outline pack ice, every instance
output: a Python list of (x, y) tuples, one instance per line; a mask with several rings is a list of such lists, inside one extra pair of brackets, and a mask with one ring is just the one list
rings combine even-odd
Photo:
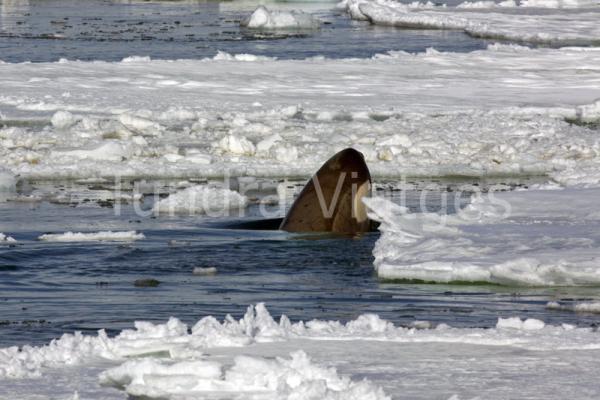
[[(0, 166), (25, 179), (144, 177), (169, 178), (240, 176), (309, 176), (332, 154), (344, 147), (355, 147), (364, 154), (375, 177), (467, 175), (465, 176), (552, 174), (557, 180), (570, 182), (588, 166), (587, 181), (594, 183), (600, 145), (592, 127), (600, 114), (600, 51), (596, 48), (531, 49), (514, 45), (490, 45), (487, 49), (464, 54), (439, 52), (432, 49), (420, 54), (393, 52), (362, 60), (272, 60), (249, 55), (239, 56), (219, 54), (215, 59), (165, 61), (136, 58), (117, 63), (72, 61), (41, 64), (0, 64), (0, 112), (8, 123), (0, 131)], [(12, 125), (9, 121), (37, 121)]]
[(15, 189), (16, 183), (16, 179), (14, 174), (12, 174), (9, 170), (0, 167), (0, 192), (13, 192)]
[(39, 237), (38, 240), (52, 242), (93, 242), (97, 241), (104, 242), (129, 242), (144, 239), (144, 235), (135, 231), (114, 232), (112, 231), (102, 231), (98, 232), (69, 232), (53, 234), (44, 234)]
[(461, 30), (474, 37), (559, 45), (596, 45), (600, 39), (600, 29), (597, 22), (600, 12), (598, 1), (567, 1), (557, 0), (523, 1), (519, 3), (509, 0), (496, 3), (492, 1), (465, 2), (455, 7), (437, 6), (429, 2), (425, 3), (415, 2), (408, 4), (387, 0), (344, 0), (337, 6), (347, 11), (351, 18), (358, 20), (367, 20), (374, 24), (410, 28), (441, 29)]
[(155, 203), (153, 209), (157, 213), (183, 213), (194, 214), (196, 213), (207, 214), (211, 216), (217, 216), (221, 215), (225, 212), (235, 209), (243, 209), (248, 203), (247, 197), (240, 194), (238, 192), (223, 188), (215, 188), (203, 185), (196, 185), (172, 194), (170, 196)]
[(382, 222), (382, 235), (374, 248), (375, 266), (379, 278), (435, 282), (483, 282), (507, 285), (540, 286), (600, 285), (600, 237), (598, 233), (600, 213), (596, 200), (600, 194), (600, 189), (567, 189), (555, 188), (555, 190), (535, 190), (495, 193), (475, 197), (470, 205), (451, 216), (424, 213), (412, 214), (402, 207), (382, 198), (367, 199), (371, 217)]
[(310, 14), (299, 11), (272, 11), (263, 6), (259, 6), (254, 12), (240, 22), (241, 26), (254, 29), (277, 30), (305, 30), (318, 29), (321, 23)]
[[(380, 400), (394, 398), (471, 398), (478, 395), (494, 400), (518, 395), (536, 398), (566, 393), (577, 388), (593, 395), (598, 393), (594, 366), (600, 349), (597, 332), (591, 328), (576, 328), (569, 325), (549, 326), (536, 319), (500, 318), (495, 328), (453, 328), (443, 324), (430, 328), (400, 327), (371, 314), (366, 314), (346, 323), (316, 320), (293, 323), (283, 316), (276, 322), (263, 304), (249, 307), (243, 319), (226, 318), (222, 323), (210, 316), (204, 317), (191, 328), (174, 317), (162, 325), (139, 321), (112, 339), (101, 330), (97, 336), (66, 334), (46, 346), (0, 349), (0, 385), (20, 399), (36, 398), (40, 395), (66, 399), (75, 393), (82, 398), (117, 399), (125, 395), (173, 399), (206, 397), (215, 398), (296, 399), (355, 399)], [(569, 372), (577, 368), (578, 378), (574, 383)], [(515, 365), (520, 365), (526, 372), (515, 375)], [(422, 382), (428, 382), (425, 391)]]

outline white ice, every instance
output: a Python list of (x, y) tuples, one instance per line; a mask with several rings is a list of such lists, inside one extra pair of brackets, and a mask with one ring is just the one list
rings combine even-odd
[(261, 5), (251, 14), (240, 22), (240, 25), (248, 28), (268, 30), (305, 30), (318, 29), (320, 26), (320, 21), (315, 17), (307, 13), (299, 11), (280, 11), (270, 10), (266, 7)]
[(474, 198), (472, 203), (456, 215), (448, 216), (433, 214), (411, 214), (405, 209), (382, 198), (367, 199), (371, 217), (382, 222), (380, 229), (383, 234), (374, 247), (375, 267), (380, 278), (442, 282), (483, 282), (508, 285), (544, 286), (600, 285), (600, 211), (597, 200), (600, 195), (600, 189), (559, 189), (555, 190), (534, 190), (485, 194)]
[(560, 9), (594, 8), (600, 5), (599, 0), (519, 0), (506, 0), (497, 2), (486, 0), (482, 1), (466, 1), (456, 6), (459, 8), (490, 8), (499, 7), (503, 8), (516, 7), (545, 8)]
[(127, 242), (140, 240), (145, 238), (144, 234), (133, 231), (114, 232), (112, 231), (102, 231), (98, 232), (88, 232), (84, 233), (80, 232), (67, 232), (59, 234), (43, 234), (38, 239), (42, 241), (53, 242), (87, 242), (91, 241), (114, 242)]
[(16, 185), (16, 179), (15, 175), (8, 170), (0, 166), (0, 192), (14, 192)]
[(15, 243), (16, 241), (15, 239), (1, 232), (0, 233), (0, 243)]
[[(441, 324), (434, 328), (422, 329), (398, 327), (369, 313), (345, 324), (334, 321), (312, 321), (292, 323), (283, 315), (277, 323), (261, 303), (239, 320), (228, 317), (222, 323), (211, 317), (204, 317), (191, 328), (173, 317), (163, 325), (136, 321), (135, 329), (125, 330), (112, 339), (101, 330), (97, 336), (66, 335), (46, 346), (0, 349), (0, 384), (19, 399), (32, 399), (40, 394), (53, 397), (68, 397), (76, 390), (82, 398), (97, 399), (125, 398), (126, 394), (147, 396), (151, 398), (232, 397), (270, 399), (381, 399), (385, 398), (448, 399), (452, 397), (497, 399), (519, 397), (535, 399), (561, 398), (576, 389), (580, 399), (591, 399), (599, 394), (595, 367), (600, 349), (597, 332), (591, 328), (577, 328), (571, 325), (549, 326), (536, 319), (499, 318), (496, 328), (454, 328)], [(577, 381), (572, 379), (572, 371), (577, 371)]]
[(600, 302), (581, 302), (573, 304), (564, 305), (557, 302), (549, 302), (546, 307), (547, 308), (553, 310), (560, 310), (573, 311), (579, 313), (587, 313), (600, 314)]
[(179, 213), (216, 215), (221, 215), (235, 209), (240, 210), (246, 207), (248, 203), (248, 198), (235, 191), (224, 188), (218, 188), (205, 185), (196, 185), (182, 190), (172, 194), (166, 198), (158, 201), (154, 206), (153, 210), (157, 213)]
[(269, 359), (263, 357), (235, 356), (233, 366), (226, 369), (219, 363), (212, 361), (180, 361), (175, 363), (149, 359), (129, 361), (118, 367), (103, 372), (100, 376), (100, 384), (123, 387), (126, 393), (133, 396), (143, 396), (151, 398), (171, 398), (179, 395), (200, 397), (217, 392), (224, 392), (230, 395), (249, 395), (253, 398), (312, 400), (390, 400), (383, 390), (366, 381), (355, 382), (338, 375), (335, 369), (316, 366), (302, 350), (290, 354), (290, 359), (280, 357)]
[[(374, 24), (410, 28), (444, 29), (461, 30), (472, 36), (521, 42), (547, 43), (563, 45), (596, 45), (600, 40), (600, 27), (597, 22), (600, 15), (600, 8), (598, 2), (592, 1), (573, 2), (557, 0), (535, 0), (523, 2), (519, 5), (511, 0), (497, 3), (490, 1), (461, 3), (458, 7), (434, 6), (428, 3), (405, 4), (388, 0), (348, 0), (340, 4), (354, 20), (367, 20)], [(562, 8), (572, 8), (567, 13)]]
[(216, 267), (194, 267), (192, 271), (193, 275), (202, 276), (209, 276), (216, 275), (218, 271)]
[(594, 184), (600, 153), (599, 139), (589, 127), (570, 124), (565, 119), (594, 124), (600, 116), (600, 50), (596, 48), (531, 49), (513, 45), (491, 45), (488, 49), (469, 53), (442, 53), (432, 49), (422, 54), (395, 52), (364, 60), (274, 60), (251, 56), (238, 57), (222, 55), (213, 60), (154, 61), (134, 59), (128, 62), (70, 62), (41, 64), (0, 64), (0, 113), (8, 120), (42, 121), (43, 128), (12, 126), (0, 129), (0, 166), (25, 178), (156, 177), (165, 178), (241, 176), (308, 176), (336, 151), (350, 145), (363, 152), (375, 177), (462, 175), (475, 176), (496, 175), (551, 174), (572, 185), (583, 165), (590, 165), (586, 180)]

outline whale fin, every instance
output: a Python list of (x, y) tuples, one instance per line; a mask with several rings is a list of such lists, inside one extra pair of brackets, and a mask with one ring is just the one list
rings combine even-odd
[(291, 232), (327, 232), (352, 234), (371, 231), (371, 224), (367, 216), (367, 211), (362, 199), (369, 196), (371, 192), (371, 177), (363, 155), (356, 150), (349, 148), (339, 152), (327, 161), (307, 183), (281, 223), (280, 229)]

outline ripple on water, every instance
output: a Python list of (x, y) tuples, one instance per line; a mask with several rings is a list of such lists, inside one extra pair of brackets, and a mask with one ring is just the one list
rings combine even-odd
[[(68, 331), (79, 330), (90, 333), (103, 327), (114, 333), (130, 327), (134, 320), (164, 321), (173, 315), (190, 324), (207, 315), (241, 317), (250, 303), (266, 302), (274, 317), (285, 313), (293, 320), (351, 320), (363, 313), (375, 313), (402, 326), (423, 320), (459, 326), (494, 326), (499, 315), (538, 318), (550, 323), (594, 324), (597, 319), (592, 315), (545, 308), (549, 301), (593, 300), (598, 296), (595, 288), (523, 288), (488, 285), (454, 285), (380, 281), (374, 272), (372, 250), (379, 235), (376, 231), (354, 239), (320, 235), (304, 236), (275, 231), (255, 231), (226, 228), (232, 221), (208, 220), (203, 216), (137, 217), (132, 206), (123, 205), (121, 216), (114, 216), (114, 209), (88, 205), (84, 208), (45, 203), (33, 208), (18, 202), (0, 203), (0, 218), (4, 230), (20, 241), (17, 247), (0, 246), (0, 316), (11, 323), (0, 325), (0, 346), (30, 343), (42, 344)], [(131, 243), (52, 243), (37, 241), (37, 237), (47, 231), (89, 230), (91, 221), (94, 227), (109, 227), (114, 231), (132, 230), (130, 221), (136, 221), (134, 229), (145, 234), (146, 239)], [(155, 279), (161, 282), (157, 287), (135, 287), (134, 282), (141, 279)], [(193, 275), (195, 267), (218, 269), (214, 276)], [(418, 210), (418, 190), (407, 197), (411, 209)], [(429, 210), (436, 210), (435, 196), (430, 195)], [(447, 182), (438, 182), (441, 191), (447, 191)], [(256, 214), (252, 207), (247, 212), (253, 219)], [(22, 322), (44, 320), (44, 324)], [(400, 193), (393, 190), (389, 196), (396, 197)]]
[[(239, 21), (255, 9), (256, 5), (239, 2), (150, 2), (128, 3), (88, 0), (84, 8), (75, 0), (50, 0), (42, 2), (5, 2), (2, 7), (2, 30), (0, 34), (1, 60), (8, 62), (39, 62), (56, 61), (63, 59), (119, 61), (132, 55), (149, 56), (154, 59), (211, 58), (220, 51), (236, 54), (253, 54), (288, 59), (302, 59), (315, 56), (325, 56), (331, 58), (364, 58), (392, 50), (420, 52), (431, 46), (441, 51), (469, 51), (485, 48), (487, 41), (472, 38), (461, 32), (428, 30), (403, 30), (372, 26), (368, 23), (352, 21), (340, 11), (334, 9), (334, 3), (278, 3), (277, 8), (290, 7), (312, 13), (325, 22), (319, 30), (309, 34), (301, 32), (258, 32), (240, 28)], [(176, 82), (162, 82), (167, 86)], [(89, 14), (97, 15), (90, 19)]]

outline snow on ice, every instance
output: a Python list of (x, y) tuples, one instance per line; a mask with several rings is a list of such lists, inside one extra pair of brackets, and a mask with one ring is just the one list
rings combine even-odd
[[(309, 176), (330, 154), (351, 145), (364, 153), (375, 177), (466, 175), (471, 176), (537, 174), (551, 174), (570, 184), (585, 163), (593, 172), (598, 164), (600, 143), (590, 126), (599, 120), (600, 76), (600, 51), (596, 48), (529, 49), (517, 45), (496, 45), (469, 53), (442, 53), (431, 49), (421, 54), (393, 52), (365, 60), (279, 60), (219, 55), (213, 60), (102, 62), (72, 62), (40, 64), (0, 64), (0, 73), (5, 77), (0, 84), (0, 111), (6, 120), (43, 121), (30, 127), (21, 124), (0, 129), (0, 166), (24, 178), (54, 179), (126, 176), (164, 178), (243, 176)], [(587, 183), (597, 178), (587, 173)]]
[(216, 267), (194, 267), (192, 271), (192, 274), (198, 276), (211, 276), (216, 275), (218, 271)]
[(16, 184), (16, 180), (15, 175), (8, 170), (4, 168), (0, 167), (0, 192), (14, 192)]
[[(564, 45), (596, 45), (600, 39), (600, 28), (597, 23), (600, 12), (599, 3), (590, 1), (573, 2), (557, 0), (525, 1), (518, 5), (512, 0), (496, 3), (491, 1), (469, 2), (462, 3), (458, 7), (436, 6), (431, 3), (416, 3), (406, 4), (388, 0), (345, 0), (337, 6), (347, 11), (351, 18), (358, 20), (367, 20), (374, 24), (410, 28), (443, 29), (461, 30), (475, 37), (510, 40), (520, 42), (546, 43)], [(564, 12), (561, 8), (571, 8), (570, 12)], [(516, 15), (515, 8), (519, 11)]]
[[(5, 387), (22, 399), (34, 398), (37, 392), (66, 397), (76, 391), (84, 398), (121, 398), (121, 390), (131, 395), (155, 398), (178, 398), (194, 396), (252, 396), (263, 399), (353, 399), (421, 398), (484, 395), (489, 399), (504, 398), (509, 393), (522, 395), (567, 393), (575, 387), (569, 380), (568, 368), (578, 368), (577, 388), (597, 395), (594, 364), (600, 347), (598, 332), (591, 328), (577, 328), (571, 325), (551, 326), (535, 319), (500, 318), (495, 329), (453, 328), (443, 324), (425, 329), (399, 327), (374, 315), (367, 314), (345, 324), (334, 321), (314, 321), (292, 323), (283, 315), (277, 323), (262, 304), (250, 308), (240, 321), (227, 317), (222, 323), (209, 316), (200, 320), (191, 328), (174, 317), (162, 325), (136, 321), (134, 329), (125, 330), (112, 339), (101, 330), (97, 336), (67, 334), (45, 346), (0, 349), (0, 379)], [(528, 372), (517, 379), (530, 385), (515, 385), (514, 363), (527, 367)], [(65, 385), (53, 380), (68, 370), (77, 377)], [(495, 376), (494, 389), (481, 384)], [(425, 392), (421, 384), (428, 380), (428, 387)], [(568, 357), (571, 367), (561, 362)], [(456, 386), (457, 376), (462, 385)]]
[(15, 243), (16, 241), (15, 239), (1, 232), (0, 233), (0, 243)]
[(248, 203), (247, 197), (240, 194), (238, 192), (223, 188), (215, 188), (204, 185), (196, 185), (172, 194), (168, 197), (157, 202), (154, 206), (154, 211), (158, 213), (187, 213), (191, 214), (198, 213), (211, 215), (216, 214), (220, 215), (225, 212), (235, 209), (242, 209), (246, 207)]
[(122, 387), (129, 395), (153, 398), (167, 398), (178, 395), (199, 396), (207, 393), (224, 392), (230, 395), (255, 393), (266, 395), (270, 398), (329, 400), (345, 399), (350, 400), (387, 400), (391, 399), (381, 389), (366, 381), (353, 382), (348, 377), (340, 377), (335, 369), (316, 366), (302, 350), (290, 354), (290, 359), (278, 357), (273, 360), (260, 357), (238, 356), (234, 358), (234, 365), (224, 371), (221, 364), (209, 361), (183, 361), (172, 363), (150, 359), (129, 361), (118, 367), (103, 372), (100, 376), (101, 384)]
[(564, 305), (557, 302), (549, 302), (546, 306), (546, 308), (552, 310), (573, 311), (579, 313), (587, 313), (600, 314), (600, 302), (582, 302), (574, 304), (570, 304)]
[(372, 218), (381, 221), (382, 236), (374, 248), (375, 267), (380, 278), (437, 282), (484, 282), (508, 285), (543, 286), (600, 285), (600, 237), (597, 232), (600, 225), (600, 210), (597, 203), (600, 189), (565, 189), (561, 190), (534, 190), (496, 193), (475, 197), (470, 205), (451, 216), (432, 214), (411, 214), (404, 208), (380, 197), (366, 200)]
[(261, 5), (250, 15), (241, 21), (240, 25), (248, 28), (270, 30), (303, 30), (318, 29), (321, 23), (310, 14), (299, 11), (294, 12), (288, 11), (272, 11)]
[(41, 235), (38, 239), (43, 241), (54, 242), (79, 242), (98, 241), (121, 242), (126, 242), (140, 240), (145, 238), (144, 234), (133, 231), (119, 232), (105, 231), (101, 231), (99, 232), (91, 232), (87, 233), (77, 232), (69, 232), (58, 234), (47, 234)]

